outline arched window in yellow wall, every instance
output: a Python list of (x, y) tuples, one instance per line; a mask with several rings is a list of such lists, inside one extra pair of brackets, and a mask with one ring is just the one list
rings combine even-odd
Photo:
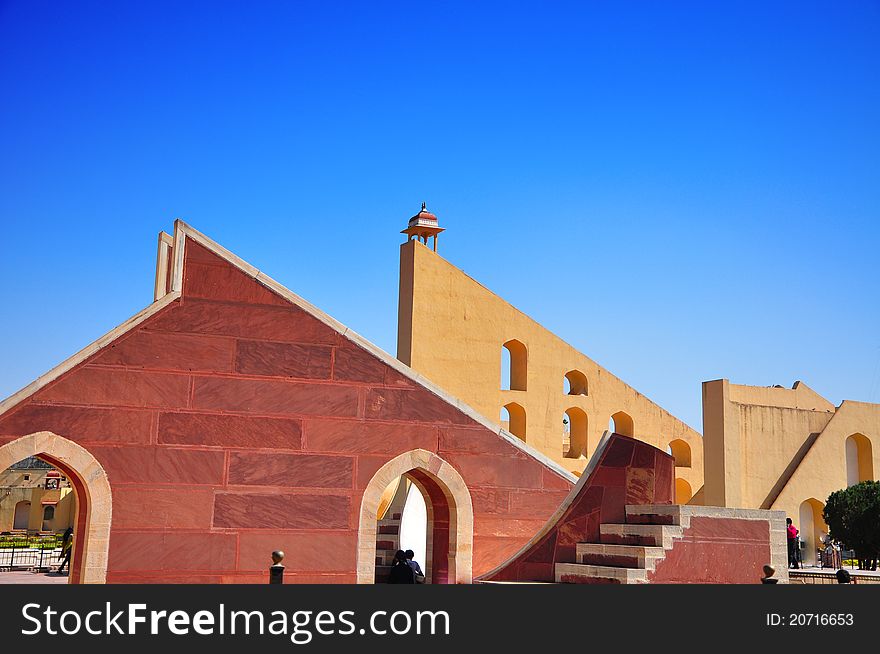
[(564, 393), (568, 395), (588, 395), (588, 384), (586, 376), (581, 371), (573, 370), (566, 373), (564, 378), (563, 387)]
[(870, 481), (874, 479), (873, 469), (872, 448), (870, 440), (862, 434), (854, 434), (846, 438), (845, 447), (847, 486), (851, 486), (863, 481)]
[(688, 443), (680, 439), (675, 439), (669, 443), (668, 452), (673, 456), (676, 467), (691, 467), (691, 449)]
[(587, 448), (587, 433), (588, 421), (587, 414), (579, 408), (574, 407), (567, 410), (564, 415), (563, 422), (564, 429), (563, 440), (563, 457), (576, 459), (585, 457)]
[(609, 423), (609, 428), (612, 432), (631, 437), (634, 437), (634, 428), (633, 419), (623, 411), (613, 414)]
[(526, 440), (526, 416), (525, 409), (519, 404), (513, 402), (502, 407), (501, 414), (501, 424), (512, 434), (524, 441)]
[(676, 504), (686, 504), (692, 497), (692, 489), (689, 483), (685, 480), (680, 478), (676, 478), (675, 483), (675, 500)]
[(524, 344), (517, 340), (513, 339), (503, 344), (502, 353), (501, 390), (516, 390), (525, 391), (527, 384), (527, 350)]
[(20, 530), (29, 529), (29, 523), (31, 504), (29, 501), (20, 501), (15, 505), (13, 521), (13, 529)]

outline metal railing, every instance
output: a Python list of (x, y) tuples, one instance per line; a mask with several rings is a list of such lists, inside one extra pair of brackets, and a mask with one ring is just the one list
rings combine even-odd
[(16, 570), (32, 570), (45, 571), (60, 564), (62, 556), (61, 535), (23, 534), (8, 534), (0, 535), (0, 572)]

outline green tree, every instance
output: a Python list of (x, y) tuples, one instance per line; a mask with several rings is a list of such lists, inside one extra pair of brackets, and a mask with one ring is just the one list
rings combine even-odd
[(865, 481), (842, 490), (835, 491), (828, 497), (823, 513), (823, 517), (830, 530), (830, 536), (841, 543), (845, 548), (853, 550), (859, 562), (859, 569), (867, 569), (876, 570), (878, 557), (880, 559), (880, 481)]

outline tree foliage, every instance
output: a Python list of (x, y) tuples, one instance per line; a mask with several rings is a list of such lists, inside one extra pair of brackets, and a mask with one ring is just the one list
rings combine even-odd
[(823, 513), (823, 517), (830, 530), (830, 536), (846, 548), (854, 551), (860, 563), (860, 568), (869, 567), (876, 569), (876, 563), (880, 555), (880, 481), (865, 481), (845, 489), (833, 492), (827, 499)]

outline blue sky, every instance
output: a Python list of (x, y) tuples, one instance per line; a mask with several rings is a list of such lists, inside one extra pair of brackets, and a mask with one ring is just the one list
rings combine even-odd
[(72, 3), (0, 0), (0, 204), (3, 298), (0, 326), (0, 396), (7, 396), (150, 303), (157, 233), (179, 216), (385, 349), (395, 351), (399, 230), (424, 200), (448, 230), (440, 240), (442, 255), (697, 429), (701, 429), (701, 381), (725, 376), (736, 383), (789, 385), (799, 378), (832, 400), (880, 401), (880, 262), (880, 4), (873, 2), (730, 2), (426, 3), (226, 2)]

